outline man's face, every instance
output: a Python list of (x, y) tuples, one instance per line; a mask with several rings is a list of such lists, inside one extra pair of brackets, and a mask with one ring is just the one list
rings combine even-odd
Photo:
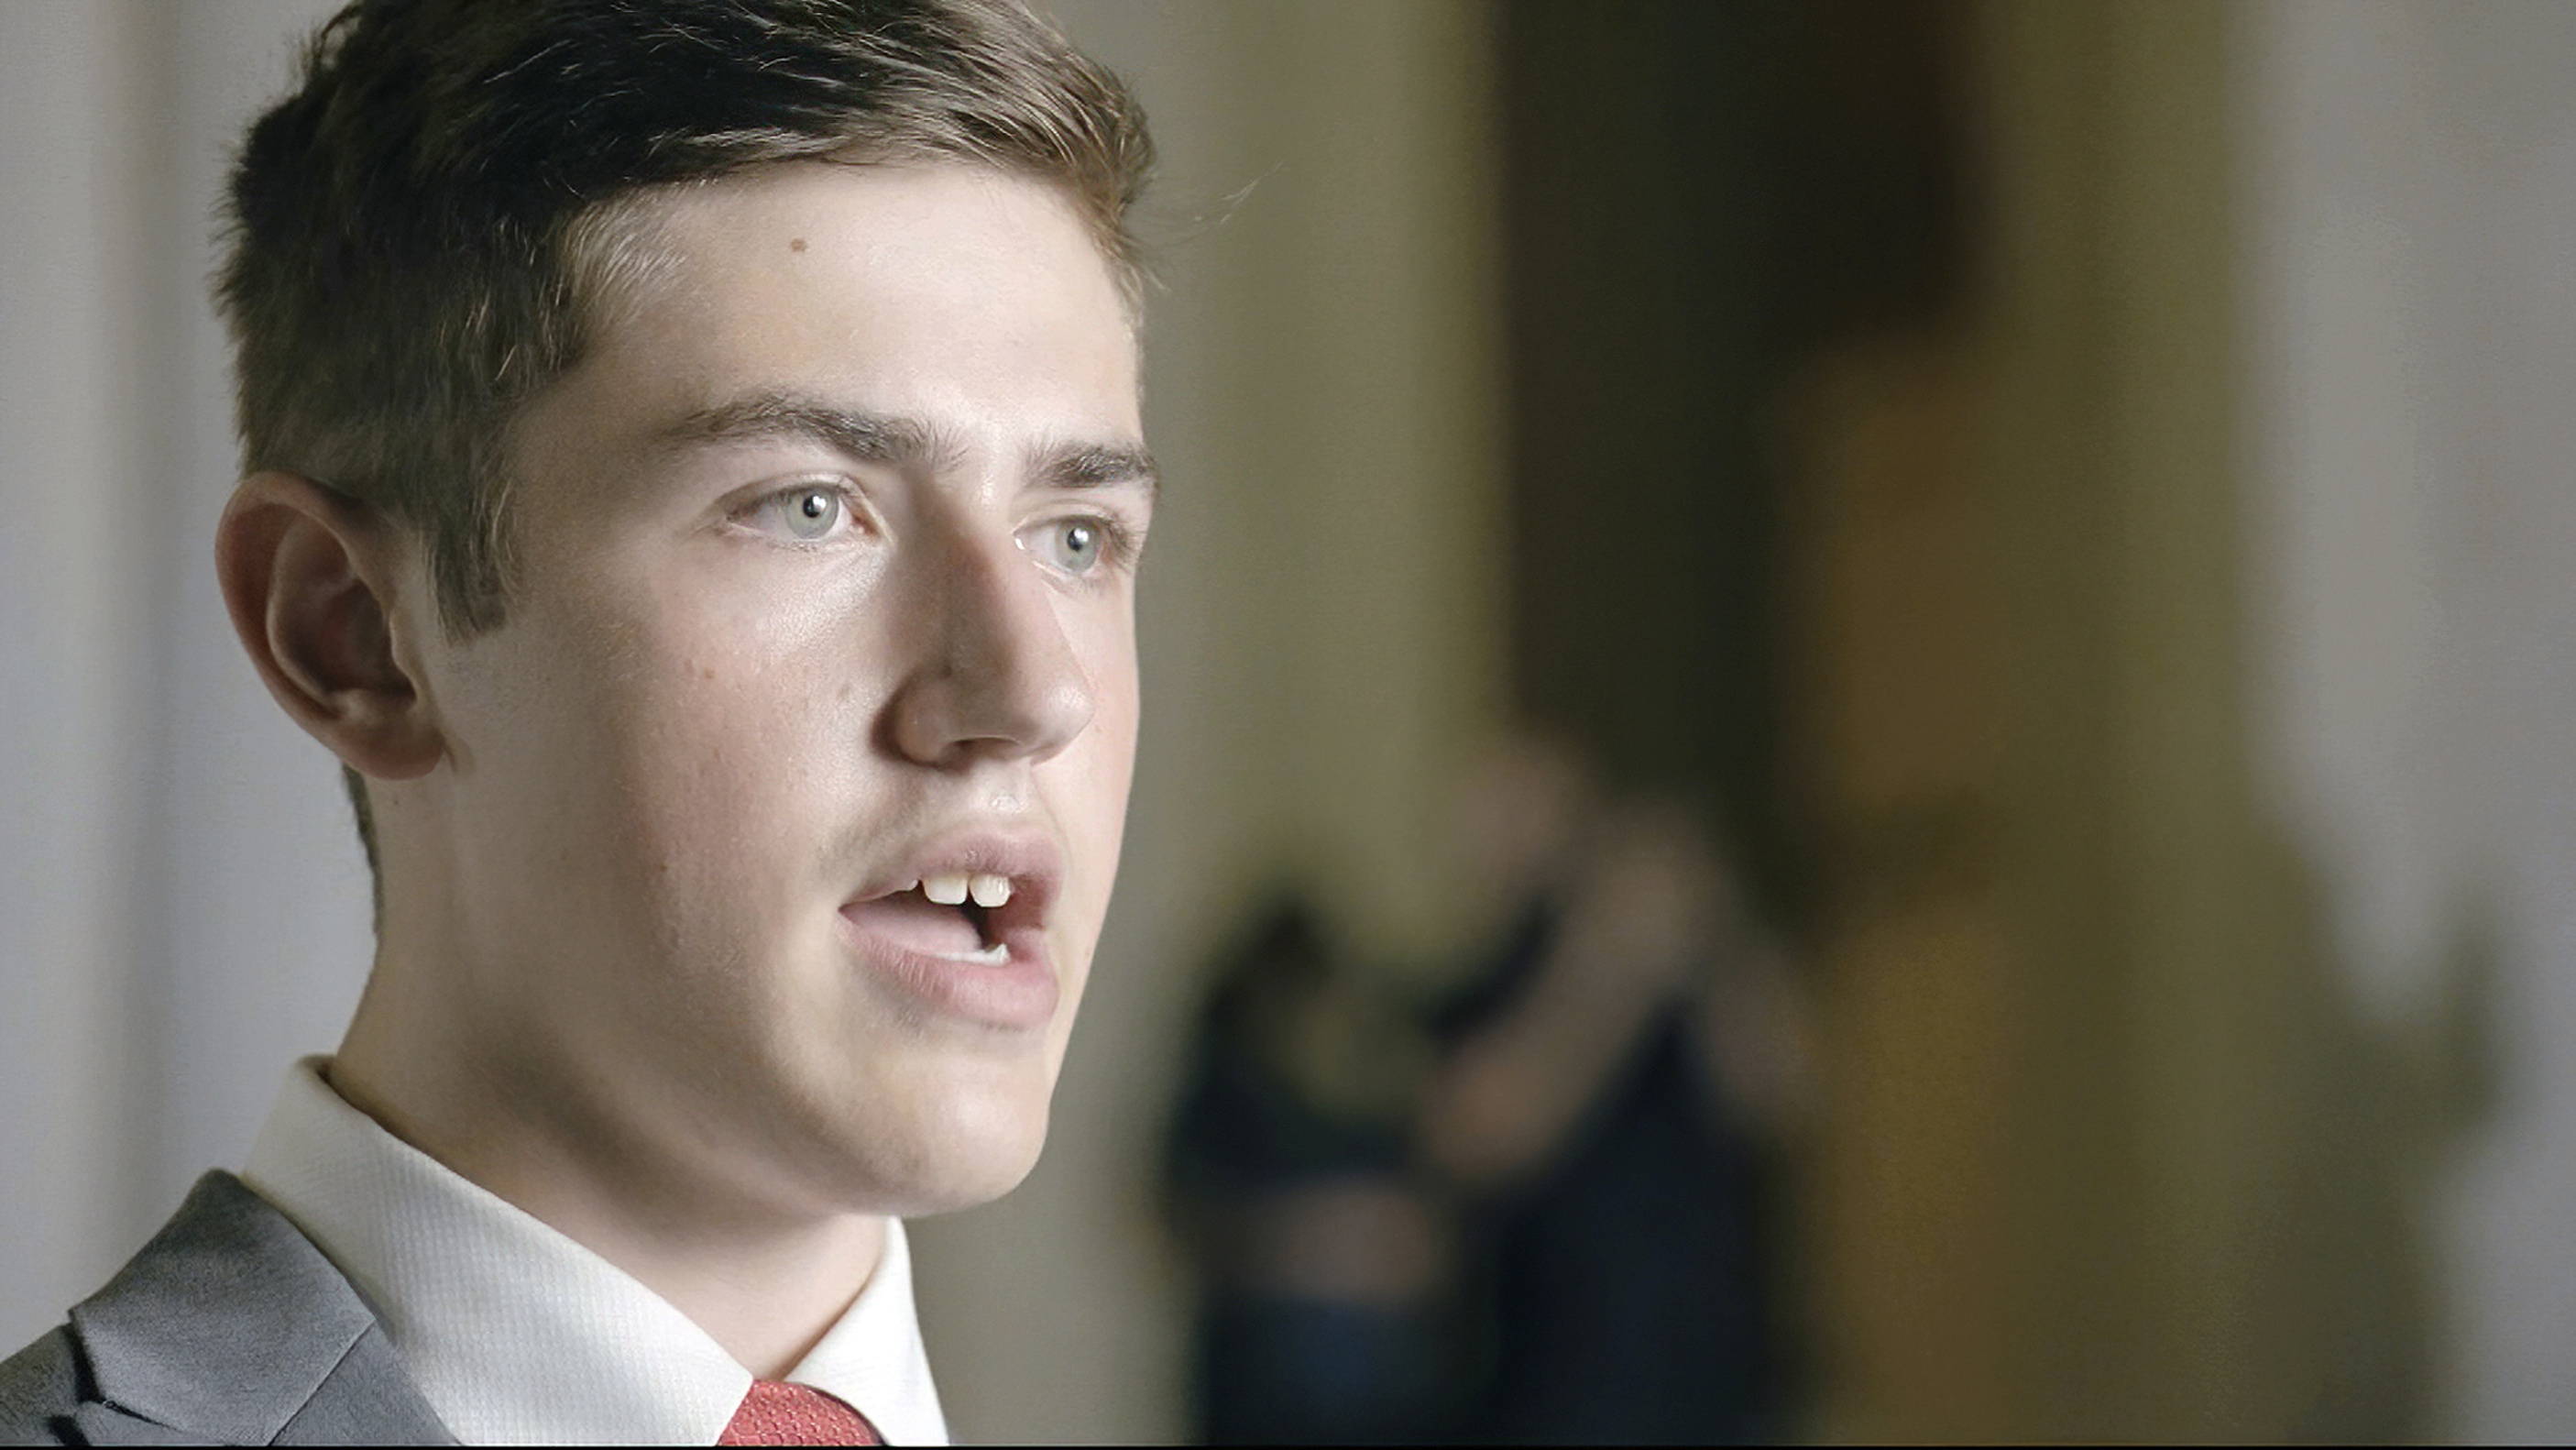
[(583, 362), (526, 407), (510, 439), (516, 557), (507, 623), (466, 645), (432, 645), (427, 688), (450, 753), (425, 799), (450, 858), (463, 995), (502, 1089), (640, 1163), (677, 1159), (794, 1205), (917, 1213), (1005, 1192), (1030, 1168), (1114, 878), (1137, 725), (1134, 574), (1154, 495), (1138, 414), (1135, 338), (1108, 266), (1066, 199), (1043, 185), (965, 166), (867, 167), (805, 162), (705, 186), (664, 203), (653, 236), (672, 262), (605, 320)]

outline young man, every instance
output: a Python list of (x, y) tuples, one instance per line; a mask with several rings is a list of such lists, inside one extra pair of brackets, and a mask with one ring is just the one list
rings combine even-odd
[(243, 644), (281, 706), (346, 763), (378, 885), (379, 953), (340, 1052), (296, 1066), (241, 1175), (209, 1173), (162, 1234), (63, 1326), (0, 1367), (0, 1441), (897, 1442), (946, 1438), (913, 1315), (901, 1218), (990, 1200), (1030, 1169), (1115, 872), (1137, 720), (1132, 591), (1156, 482), (1138, 422), (1137, 263), (1124, 221), (1151, 161), (1143, 120), (1120, 86), (1008, 0), (359, 0), (323, 30), (296, 92), (255, 125), (237, 170), (222, 299), (236, 337), (247, 470), (217, 538), (218, 573)]

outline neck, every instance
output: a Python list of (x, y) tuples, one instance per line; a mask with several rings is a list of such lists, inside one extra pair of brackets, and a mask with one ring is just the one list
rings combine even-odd
[(781, 1379), (839, 1319), (873, 1275), (882, 1255), (886, 1219), (872, 1214), (802, 1211), (756, 1200), (713, 1174), (639, 1147), (631, 1136), (581, 1122), (544, 1094), (508, 1091), (498, 1075), (470, 1070), (474, 1058), (379, 996), (380, 974), (325, 1077), (335, 1093), (402, 1141), (596, 1253), (677, 1307), (756, 1377)]

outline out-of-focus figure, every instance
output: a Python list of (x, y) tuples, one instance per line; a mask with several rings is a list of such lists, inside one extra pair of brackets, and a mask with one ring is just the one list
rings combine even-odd
[(1410, 1124), (1427, 1056), (1408, 1016), (1345, 962), (1303, 897), (1283, 893), (1221, 959), (1172, 1133), (1168, 1176), (1175, 1214), (1202, 1283), (1193, 1385), (1198, 1432), (1211, 1443), (1342, 1443), (1419, 1439), (1439, 1431), (1452, 1374), (1441, 1312), (1449, 1245), (1447, 1230), (1412, 1169)]
[(1656, 804), (1601, 805), (1578, 758), (1562, 747), (1527, 739), (1502, 748), (1477, 772), (1463, 798), (1466, 844), (1507, 907), (1501, 939), (1434, 1022), (1442, 1054), (1423, 1098), (1420, 1151), (1458, 1195), (1468, 1250), (1462, 1300), (1481, 1352), (1461, 1389), (1461, 1438), (1513, 1441), (1742, 1441), (1780, 1434), (1790, 1407), (1779, 1243), (1772, 1229), (1780, 1147), (1803, 1108), (1808, 1063), (1800, 1001), (1775, 942), (1754, 920), (1732, 870), (1679, 808)]
[(1731, 869), (1682, 809), (1658, 802), (1603, 803), (1579, 757), (1563, 746), (1525, 738), (1490, 753), (1462, 792), (1461, 834), (1497, 940), (1433, 1011), (1406, 1010), (1380, 978), (1353, 969), (1302, 895), (1281, 894), (1221, 958), (1169, 1146), (1173, 1208), (1203, 1282), (1195, 1381), (1199, 1430), (1210, 1441), (1741, 1441), (1777, 1436), (1791, 1408), (1774, 1215), (1780, 1149), (1804, 1111), (1809, 1063), (1801, 1001), (1775, 942), (1755, 921)]

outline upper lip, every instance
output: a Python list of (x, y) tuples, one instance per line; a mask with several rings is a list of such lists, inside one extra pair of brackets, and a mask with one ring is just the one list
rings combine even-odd
[(904, 854), (849, 898), (852, 905), (901, 893), (936, 875), (1000, 875), (1011, 883), (1010, 901), (990, 913), (996, 936), (1013, 927), (1042, 925), (1063, 881), (1063, 853), (1048, 835), (1028, 829), (969, 828), (944, 832)]

